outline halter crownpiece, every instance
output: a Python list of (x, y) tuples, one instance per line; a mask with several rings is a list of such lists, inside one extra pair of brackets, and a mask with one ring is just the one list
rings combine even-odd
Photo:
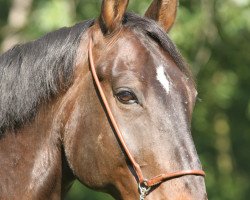
[(94, 81), (96, 85), (102, 101), (104, 105), (107, 112), (108, 116), (115, 131), (116, 135), (132, 165), (134, 170), (135, 170), (138, 180), (138, 184), (140, 195), (140, 200), (144, 200), (147, 195), (150, 191), (151, 187), (159, 184), (165, 181), (187, 175), (205, 176), (205, 172), (202, 170), (184, 170), (171, 173), (169, 173), (161, 174), (150, 179), (145, 179), (143, 175), (142, 171), (140, 167), (129, 150), (127, 146), (120, 130), (112, 112), (109, 105), (106, 97), (103, 90), (97, 75), (94, 63), (93, 57), (93, 53), (92, 51), (93, 47), (92, 36), (89, 43), (88, 52), (89, 59), (90, 65), (90, 70), (92, 74)]

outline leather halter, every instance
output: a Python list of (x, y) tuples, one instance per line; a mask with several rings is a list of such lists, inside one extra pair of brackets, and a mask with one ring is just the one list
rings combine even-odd
[(97, 75), (93, 59), (93, 52), (92, 54), (93, 44), (92, 39), (91, 37), (88, 48), (88, 53), (90, 65), (90, 69), (99, 93), (100, 95), (110, 120), (117, 136), (123, 148), (133, 167), (136, 173), (138, 179), (140, 192), (141, 194), (140, 199), (144, 199), (148, 193), (151, 187), (159, 184), (170, 179), (176, 178), (187, 175), (205, 176), (205, 172), (202, 170), (185, 170), (168, 173), (161, 174), (150, 179), (146, 179), (143, 175), (142, 171), (139, 164), (136, 161), (127, 146), (120, 130), (112, 112), (109, 105), (106, 97), (103, 90)]

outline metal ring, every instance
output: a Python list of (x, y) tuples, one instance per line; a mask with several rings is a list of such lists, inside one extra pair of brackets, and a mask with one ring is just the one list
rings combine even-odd
[(144, 200), (148, 194), (151, 189), (151, 187), (148, 187), (145, 183), (144, 181), (142, 184), (140, 182), (138, 186), (140, 194), (140, 200)]

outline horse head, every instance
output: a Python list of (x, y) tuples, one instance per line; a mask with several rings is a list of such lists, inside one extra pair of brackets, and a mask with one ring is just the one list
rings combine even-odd
[[(153, 1), (146, 13), (144, 18), (133, 14), (125, 13), (129, 0), (103, 0), (100, 16), (82, 37), (77, 53), (76, 65), (73, 83), (63, 99), (62, 113), (67, 113), (67, 119), (64, 125), (64, 130), (62, 135), (66, 158), (72, 171), (79, 180), (88, 187), (108, 192), (117, 199), (139, 199), (138, 185), (140, 178), (126, 151), (126, 146), (146, 180), (159, 175), (175, 173), (184, 170), (193, 172), (181, 175), (167, 177), (158, 182), (153, 179), (150, 189), (145, 194), (147, 199), (183, 199), (187, 200), (196, 199), (207, 199), (204, 180), (201, 173), (202, 169), (192, 138), (190, 128), (192, 113), (197, 93), (191, 73), (178, 51), (166, 33), (173, 25), (177, 8), (177, 1)], [(110, 109), (122, 134), (122, 142), (119, 137), (98, 89), (90, 70), (90, 59), (87, 51), (91, 51), (95, 70)], [(86, 48), (91, 41), (90, 49)], [(200, 171), (196, 175), (193, 170)], [(126, 145), (124, 149), (123, 141)], [(145, 198), (141, 194), (141, 199)]]

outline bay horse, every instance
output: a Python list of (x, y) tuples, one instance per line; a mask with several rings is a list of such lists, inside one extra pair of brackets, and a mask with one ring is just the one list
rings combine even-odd
[(128, 0), (103, 0), (100, 16), (95, 20), (87, 20), (69, 28), (64, 28), (48, 34), (37, 40), (16, 46), (0, 56), (0, 200), (45, 199), (62, 199), (76, 177), (87, 187), (109, 193), (116, 199), (137, 199), (158, 200), (162, 199), (181, 200), (207, 200), (203, 171), (191, 135), (190, 126), (192, 113), (197, 93), (193, 79), (189, 69), (167, 34), (174, 22), (178, 4), (177, 0), (154, 0), (143, 17), (126, 12)]

